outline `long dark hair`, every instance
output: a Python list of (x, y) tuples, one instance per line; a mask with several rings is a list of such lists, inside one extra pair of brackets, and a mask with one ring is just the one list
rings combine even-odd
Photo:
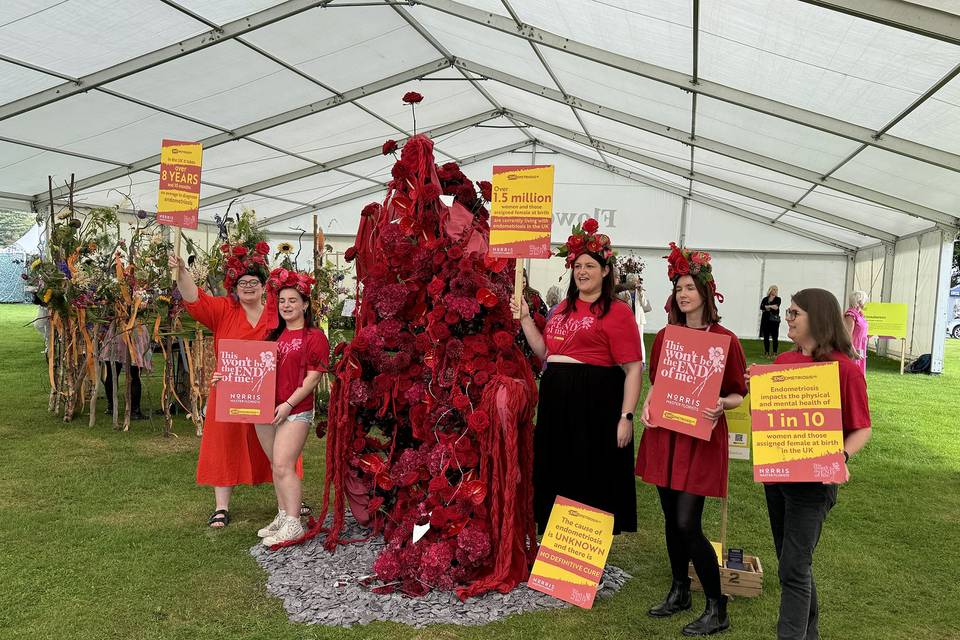
[[(599, 310), (598, 317), (604, 317), (609, 311), (614, 299), (614, 274), (615, 268), (600, 255), (596, 253), (586, 252), (588, 256), (597, 262), (601, 268), (609, 267), (608, 273), (603, 277), (600, 297), (589, 305), (590, 311), (595, 313)], [(575, 281), (574, 271), (571, 265), (571, 271), (565, 305), (561, 313), (563, 315), (567, 315), (576, 309), (576, 305), (580, 293)]]
[(816, 288), (807, 288), (792, 294), (792, 301), (807, 314), (810, 335), (816, 343), (812, 356), (815, 361), (830, 361), (832, 352), (839, 351), (852, 359), (857, 357), (852, 344), (851, 338), (843, 322), (843, 313), (837, 298), (827, 290)]
[[(288, 289), (295, 291), (303, 301), (307, 303), (307, 307), (304, 311), (304, 329), (308, 330), (315, 327), (312, 310), (312, 306), (310, 298), (305, 296), (299, 291), (293, 287), (284, 287), (277, 293), (279, 305), (279, 297), (282, 292)], [(276, 341), (286, 328), (286, 323), (282, 316), (278, 314), (278, 326), (267, 335), (265, 341)]]
[[(693, 276), (691, 276), (696, 288), (702, 299), (704, 307), (702, 316), (705, 323), (710, 324), (716, 324), (721, 320), (713, 293), (709, 291), (708, 287), (697, 278)], [(686, 326), (686, 314), (680, 309), (676, 299), (676, 287), (679, 280), (682, 276), (676, 276), (672, 281), (672, 286), (670, 300), (670, 306), (668, 314), (668, 324)]]

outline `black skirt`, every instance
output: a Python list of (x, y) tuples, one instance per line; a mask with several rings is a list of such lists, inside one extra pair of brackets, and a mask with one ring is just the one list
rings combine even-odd
[(559, 495), (614, 514), (614, 533), (637, 530), (636, 499), (636, 484), (634, 476), (634, 442), (620, 449), (615, 442), (621, 412), (625, 374), (621, 368), (568, 363), (551, 363), (547, 365), (541, 381), (534, 447), (534, 510), (539, 532), (544, 532), (555, 498)]

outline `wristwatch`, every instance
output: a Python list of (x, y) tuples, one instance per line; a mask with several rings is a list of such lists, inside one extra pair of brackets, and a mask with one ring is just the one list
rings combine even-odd
[(621, 414), (621, 419), (626, 419), (632, 422), (633, 420), (634, 414), (631, 412), (626, 412)]

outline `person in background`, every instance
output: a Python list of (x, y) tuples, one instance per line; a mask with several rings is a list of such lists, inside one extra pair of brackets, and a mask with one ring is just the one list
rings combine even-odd
[[(522, 297), (527, 306), (529, 315), (533, 320), (538, 330), (542, 332), (547, 322), (548, 309), (539, 291), (530, 287), (526, 269), (523, 269), (523, 292)], [(539, 379), (544, 368), (543, 359), (533, 350), (521, 331), (516, 338), (516, 342), (527, 360), (535, 378)]]
[[(663, 601), (650, 609), (647, 614), (656, 618), (666, 618), (691, 608), (690, 580), (687, 565), (692, 561), (706, 595), (706, 606), (700, 617), (684, 627), (682, 633), (688, 636), (710, 635), (727, 629), (730, 624), (727, 612), (727, 596), (722, 595), (718, 560), (715, 550), (703, 533), (702, 518), (706, 496), (725, 497), (727, 493), (728, 459), (728, 432), (725, 412), (739, 406), (747, 392), (744, 377), (746, 369), (743, 350), (735, 334), (721, 325), (716, 303), (724, 298), (716, 290), (709, 253), (681, 248), (671, 243), (668, 272), (674, 293), (670, 300), (668, 319), (669, 324), (729, 337), (730, 343), (717, 404), (704, 411), (705, 417), (715, 421), (710, 440), (697, 439), (689, 435), (658, 427), (651, 423), (648, 394), (642, 409), (641, 422), (645, 425), (637, 457), (636, 472), (645, 482), (656, 485), (664, 516), (666, 548), (673, 578), (671, 588)], [(651, 384), (656, 382), (666, 328), (656, 334), (648, 368)]]
[[(131, 402), (131, 420), (143, 420), (147, 417), (141, 411), (142, 386), (141, 381), (141, 370), (152, 371), (152, 354), (151, 343), (147, 327), (141, 323), (137, 323), (131, 331), (130, 338), (135, 356), (132, 360), (129, 346), (123, 335), (116, 330), (116, 320), (109, 325), (98, 356), (99, 360), (104, 363), (104, 385), (106, 396), (106, 405), (105, 414), (113, 415), (114, 389), (114, 381), (118, 381), (126, 363), (130, 362)], [(124, 398), (125, 394), (118, 387), (117, 398)]]
[[(819, 541), (824, 521), (837, 499), (838, 484), (811, 483), (767, 483), (764, 488), (772, 534), (779, 565), (781, 596), (777, 633), (778, 640), (811, 640), (819, 638), (819, 612), (817, 592), (812, 569), (814, 551)], [(804, 289), (794, 294), (785, 315), (788, 327), (788, 337), (795, 343), (796, 349), (777, 356), (774, 364), (801, 364), (838, 361), (841, 415), (844, 443), (844, 455), (846, 462), (865, 446), (871, 435), (871, 423), (865, 378), (853, 358), (855, 354), (849, 335), (844, 326), (839, 303), (832, 293), (822, 289)], [(847, 482), (851, 476), (845, 463), (842, 482)]]
[(856, 354), (855, 362), (865, 376), (867, 356), (867, 341), (869, 325), (863, 314), (863, 309), (868, 300), (868, 293), (858, 290), (850, 293), (848, 299), (848, 307), (843, 316), (844, 325), (851, 338), (853, 348)]
[(627, 286), (631, 288), (631, 303), (640, 334), (641, 342), (641, 353), (645, 364), (647, 357), (643, 339), (646, 320), (646, 313), (652, 311), (652, 307), (647, 297), (646, 292), (642, 285), (642, 278), (637, 274), (627, 274), (626, 281)]
[(764, 346), (764, 355), (768, 357), (777, 355), (779, 348), (779, 331), (781, 320), (780, 311), (781, 299), (778, 295), (778, 288), (775, 284), (768, 288), (767, 295), (760, 302), (761, 317), (760, 322), (760, 336), (763, 340)]
[(547, 321), (551, 318), (560, 301), (560, 291), (558, 286), (554, 285), (548, 289), (545, 299), (546, 304), (548, 308)]

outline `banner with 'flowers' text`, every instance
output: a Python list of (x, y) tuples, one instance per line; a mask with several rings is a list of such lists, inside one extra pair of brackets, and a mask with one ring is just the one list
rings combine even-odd
[(655, 382), (650, 392), (649, 412), (651, 424), (706, 440), (711, 438), (714, 422), (703, 415), (704, 411), (717, 405), (727, 357), (729, 352), (730, 336), (671, 325), (666, 328), (656, 372)]
[(271, 423), (274, 417), (277, 355), (277, 342), (224, 339), (218, 342), (217, 371), (222, 377), (216, 385), (216, 420), (223, 422), (237, 422), (261, 424)]

